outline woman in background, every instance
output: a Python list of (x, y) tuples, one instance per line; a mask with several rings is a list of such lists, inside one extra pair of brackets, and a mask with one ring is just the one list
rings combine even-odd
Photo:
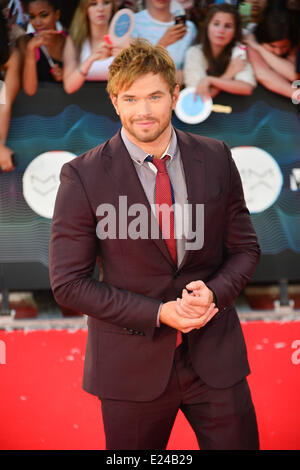
[(86, 80), (93, 81), (107, 81), (108, 69), (115, 55), (119, 52), (121, 48), (110, 45), (106, 39), (112, 17), (116, 11), (114, 0), (80, 0), (79, 4), (75, 12), (70, 28), (63, 56), (63, 80), (64, 88), (67, 93), (72, 93), (78, 90)]
[(291, 26), (291, 14), (286, 10), (269, 10), (257, 27), (254, 33), (246, 36), (244, 40), (248, 47), (248, 54), (258, 82), (271, 91), (290, 98), (295, 90), (291, 86), (293, 81), (297, 79), (296, 65), (297, 47), (293, 35), (293, 30)]
[[(177, 83), (181, 86), (183, 83), (183, 68), (184, 60), (187, 50), (194, 42), (197, 35), (197, 29), (195, 25), (192, 21), (187, 20), (183, 22), (176, 23), (175, 16), (171, 0), (145, 0), (146, 8), (135, 14), (134, 26), (132, 32), (132, 37), (139, 38), (143, 38), (153, 43), (165, 47), (168, 51), (174, 62), (176, 67), (176, 75)], [(177, 4), (182, 15), (182, 7), (177, 3)]]
[(60, 11), (56, 0), (24, 0), (25, 9), (29, 17), (31, 25), (35, 32), (22, 36), (18, 41), (18, 45), (24, 59), (22, 79), (23, 88), (25, 93), (31, 96), (35, 94), (38, 88), (39, 81), (62, 82), (62, 57), (65, 40), (65, 36), (62, 31), (58, 31), (56, 25), (60, 15)]
[(202, 99), (213, 98), (221, 91), (229, 93), (244, 95), (250, 95), (256, 85), (255, 77), (251, 66), (247, 59), (245, 47), (241, 43), (242, 37), (239, 14), (236, 8), (228, 4), (220, 4), (212, 7), (208, 12), (202, 30), (202, 39), (201, 43), (189, 48), (186, 55), (184, 67), (184, 82), (186, 87), (196, 87), (196, 94), (200, 95)]
[[(246, 34), (251, 32), (255, 29), (257, 25), (261, 20), (265, 10), (268, 6), (269, 0), (247, 0), (247, 2), (240, 2), (238, 9), (241, 17), (241, 21), (243, 28), (243, 33)], [(243, 12), (245, 8), (250, 10), (250, 15), (244, 15)]]
[(19, 51), (14, 48), (12, 49), (9, 44), (9, 35), (7, 25), (1, 10), (0, 13), (0, 77), (1, 81), (0, 88), (0, 172), (6, 172), (14, 170), (13, 157), (13, 151), (5, 145), (9, 129), (12, 105), (20, 89), (21, 77), (21, 57)]

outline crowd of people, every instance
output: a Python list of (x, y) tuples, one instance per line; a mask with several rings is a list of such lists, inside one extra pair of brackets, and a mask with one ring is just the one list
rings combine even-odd
[(134, 13), (134, 24), (131, 37), (143, 37), (153, 43), (162, 45), (168, 50), (176, 66), (178, 83), (182, 87), (193, 86), (202, 98), (214, 97), (221, 91), (241, 95), (250, 95), (258, 83), (275, 93), (291, 99), (293, 92), (292, 83), (300, 77), (299, 51), (300, 33), (300, 0), (250, 0), (243, 2), (236, 0), (218, 1), (202, 0), (90, 0), (64, 1), (54, 0), (0, 0), (0, 78), (4, 84), (5, 96), (0, 105), (0, 171), (4, 172), (14, 170), (13, 152), (6, 144), (13, 103), (20, 89), (32, 97), (36, 92), (40, 81), (58, 82), (68, 94), (76, 92), (87, 81), (106, 81), (109, 66), (122, 47), (110, 43), (107, 39), (111, 19), (120, 8), (130, 8)]

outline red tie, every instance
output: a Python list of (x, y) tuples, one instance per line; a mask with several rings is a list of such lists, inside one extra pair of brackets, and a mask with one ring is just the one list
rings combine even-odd
[[(175, 234), (174, 212), (173, 207), (171, 183), (166, 167), (166, 162), (171, 157), (167, 155), (161, 159), (157, 159), (153, 158), (152, 162), (157, 169), (155, 193), (155, 202), (160, 208), (158, 216), (159, 226), (168, 248), (170, 254), (176, 266), (177, 266), (177, 254)], [(182, 337), (181, 332), (177, 331), (177, 338), (176, 347), (180, 345), (182, 341)]]
[(171, 183), (167, 172), (166, 165), (167, 160), (171, 157), (167, 156), (161, 159), (153, 159), (153, 163), (157, 169), (155, 193), (155, 201), (159, 209), (158, 218), (160, 228), (168, 248), (170, 254), (176, 266), (177, 266), (177, 255), (175, 233), (174, 214), (172, 198)]

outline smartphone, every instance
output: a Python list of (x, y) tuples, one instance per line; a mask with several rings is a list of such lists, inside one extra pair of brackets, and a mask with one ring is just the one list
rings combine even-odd
[(179, 16), (175, 16), (175, 24), (185, 24), (186, 20), (186, 15), (177, 15)]
[(252, 6), (253, 5), (247, 2), (243, 2), (239, 4), (238, 9), (240, 15), (243, 16), (251, 16)]

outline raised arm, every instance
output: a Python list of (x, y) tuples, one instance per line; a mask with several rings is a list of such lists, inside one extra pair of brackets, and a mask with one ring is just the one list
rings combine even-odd
[(63, 85), (66, 93), (70, 94), (76, 92), (84, 84), (87, 75), (93, 63), (97, 60), (101, 60), (105, 59), (111, 55), (111, 51), (109, 46), (104, 42), (99, 46), (98, 50), (91, 54), (80, 64), (76, 55), (76, 51), (71, 37), (67, 37), (65, 46), (63, 54)]

